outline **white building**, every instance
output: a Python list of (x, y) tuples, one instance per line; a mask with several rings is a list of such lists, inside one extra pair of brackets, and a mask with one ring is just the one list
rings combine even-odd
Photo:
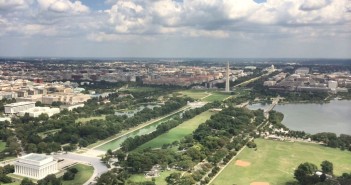
[(56, 160), (54, 160), (52, 156), (48, 156), (43, 154), (38, 154), (32, 153), (18, 158), (14, 164), (15, 168), (15, 172), (14, 174), (18, 175), (35, 179), (41, 179), (45, 177), (50, 174), (54, 174), (58, 172), (58, 164)]
[(84, 107), (84, 104), (76, 104), (74, 105), (64, 105), (60, 106), (61, 111), (62, 110), (67, 109), (69, 111), (71, 111), (76, 108)]
[(23, 116), (27, 113), (28, 113), (30, 117), (37, 117), (41, 115), (42, 114), (46, 114), (50, 117), (55, 114), (60, 113), (60, 109), (58, 108), (42, 107), (35, 107), (22, 111), (21, 111), (17, 113), (21, 116)]
[(338, 83), (339, 82), (335, 81), (330, 80), (329, 82), (328, 80), (328, 87), (333, 90), (336, 90), (337, 86), (338, 88)]
[(35, 102), (16, 102), (18, 103), (13, 103), (5, 105), (4, 106), (6, 115), (7, 114), (15, 114), (21, 111), (28, 110), (26, 109), (34, 108), (35, 106)]
[(7, 121), (11, 123), (11, 118), (9, 117), (0, 117), (0, 122), (4, 122)]
[(8, 99), (17, 98), (17, 93), (13, 92), (6, 92), (0, 91), (0, 100), (4, 99)]
[(276, 83), (276, 81), (265, 81), (263, 85), (266, 86), (274, 86)]
[(295, 74), (308, 74), (310, 70), (308, 67), (301, 67), (295, 70)]

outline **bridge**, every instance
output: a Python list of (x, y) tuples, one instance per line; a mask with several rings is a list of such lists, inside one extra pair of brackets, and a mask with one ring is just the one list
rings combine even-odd
[(267, 113), (271, 111), (271, 109), (272, 111), (274, 107), (278, 104), (279, 100), (283, 99), (279, 96), (275, 98), (274, 98), (271, 105), (263, 111), (266, 113), (267, 111)]
[(279, 96), (275, 98), (274, 98), (271, 105), (264, 110), (264, 115), (268, 120), (269, 112), (274, 109), (274, 107), (278, 104), (279, 100), (284, 99)]

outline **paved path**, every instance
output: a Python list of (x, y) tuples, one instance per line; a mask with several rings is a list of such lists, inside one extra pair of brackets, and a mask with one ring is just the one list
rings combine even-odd
[(63, 159), (67, 159), (81, 163), (90, 165), (94, 167), (94, 172), (90, 179), (86, 182), (85, 181), (84, 185), (87, 185), (94, 181), (95, 178), (108, 171), (108, 169), (105, 164), (101, 162), (100, 158), (96, 157), (92, 157), (86, 156), (79, 154), (72, 153), (68, 153), (66, 154), (57, 154), (53, 156), (56, 158)]
[[(244, 147), (242, 147), (232, 159), (222, 167), (221, 167), (219, 172), (213, 177), (211, 179), (208, 184), (209, 185), (216, 179), (218, 175), (220, 175), (223, 170), (230, 164), (231, 164), (232, 161), (237, 158), (238, 155), (246, 148), (246, 144), (245, 143)], [(248, 142), (252, 141), (253, 139), (252, 137)]]

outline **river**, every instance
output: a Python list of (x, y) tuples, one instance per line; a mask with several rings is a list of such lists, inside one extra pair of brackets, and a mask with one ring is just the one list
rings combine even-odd
[[(343, 100), (334, 100), (329, 103), (323, 104), (288, 104), (278, 105), (273, 109), (280, 112), (284, 113), (284, 119), (282, 123), (292, 130), (304, 131), (308, 133), (313, 134), (323, 132), (332, 132), (338, 134), (346, 134), (351, 135), (351, 101)], [(258, 104), (254, 104), (247, 107), (253, 109), (264, 108), (265, 106)]]

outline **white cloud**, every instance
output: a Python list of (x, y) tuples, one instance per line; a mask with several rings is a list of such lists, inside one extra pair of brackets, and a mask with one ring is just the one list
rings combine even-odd
[[(203, 37), (216, 38), (237, 38), (237, 36), (245, 38), (253, 38), (258, 37), (275, 38), (292, 36), (301, 38), (310, 36), (316, 39), (320, 36), (331, 37), (338, 37), (341, 33), (350, 35), (351, 29), (348, 25), (351, 23), (351, 6), (350, 0), (269, 0), (263, 3), (257, 3), (252, 0), (185, 0), (181, 1), (169, 0), (108, 0), (104, 2), (112, 7), (104, 11), (91, 9), (80, 1), (68, 0), (0, 0), (0, 35), (12, 34), (30, 36), (41, 35), (55, 37), (72, 37), (81, 36), (95, 41), (120, 40), (124, 38), (136, 38), (165, 36), (174, 37), (194, 37), (199, 38)], [(4, 12), (3, 8), (12, 10)]]
[[(159, 0), (155, 1), (149, 0), (126, 0), (115, 2), (110, 10), (106, 11), (110, 17), (109, 22), (114, 28), (116, 33), (129, 34), (175, 34), (193, 36), (197, 36), (202, 35), (210, 37), (217, 37), (220, 35), (228, 37), (230, 32), (250, 31), (262, 34), (268, 27), (277, 26), (283, 27), (302, 26), (328, 25), (344, 24), (351, 21), (351, 16), (347, 11), (347, 7), (350, 2), (349, 0), (269, 0), (264, 3), (257, 3), (252, 0), (184, 0), (180, 2), (169, 0)], [(203, 33), (224, 33), (226, 34), (205, 34)]]
[(15, 8), (16, 9), (22, 9), (28, 7), (32, 2), (32, 0), (0, 0), (0, 10), (7, 10)]
[(85, 13), (89, 12), (89, 7), (86, 6), (81, 3), (81, 1), (76, 1), (72, 2), (69, 0), (37, 0), (39, 6), (42, 10), (51, 11), (58, 13), (69, 13), (76, 14)]
[(300, 5), (300, 9), (306, 11), (317, 10), (322, 8), (326, 6), (330, 3), (330, 0), (317, 0), (319, 1), (313, 0), (306, 0)]

